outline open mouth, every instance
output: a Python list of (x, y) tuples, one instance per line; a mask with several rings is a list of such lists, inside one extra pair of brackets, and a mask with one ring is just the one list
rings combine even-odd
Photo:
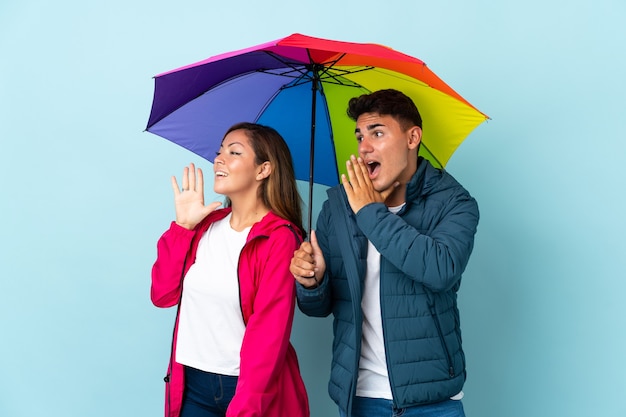
[(380, 169), (380, 163), (373, 161), (366, 163), (370, 178), (372, 178), (376, 176)]
[(216, 171), (215, 174), (216, 177), (227, 177), (228, 175), (227, 173), (220, 171)]

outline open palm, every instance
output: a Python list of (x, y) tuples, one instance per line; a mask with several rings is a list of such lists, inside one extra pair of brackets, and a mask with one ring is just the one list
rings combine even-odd
[(185, 167), (182, 176), (182, 191), (174, 175), (171, 180), (174, 196), (176, 216), (176, 223), (181, 226), (190, 230), (192, 229), (210, 213), (220, 206), (222, 202), (213, 202), (205, 207), (204, 200), (204, 187), (203, 174), (200, 168), (196, 169), (192, 162), (189, 167)]

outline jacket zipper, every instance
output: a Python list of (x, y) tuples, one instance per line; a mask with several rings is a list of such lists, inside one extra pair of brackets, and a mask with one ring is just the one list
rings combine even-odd
[[(248, 246), (250, 242), (259, 238), (269, 238), (269, 235), (257, 235), (245, 243), (241, 250), (238, 260), (237, 271), (237, 275), (239, 298), (239, 304), (240, 310), (242, 317), (243, 322), (244, 320), (244, 325), (247, 325), (243, 309), (241, 293), (241, 279), (240, 274), (241, 254), (246, 246)], [(295, 230), (290, 223), (286, 224), (286, 225), (293, 233), (299, 246), (301, 242)]]
[[(356, 301), (352, 303), (355, 325), (355, 335), (357, 348), (355, 354), (355, 359), (354, 366), (355, 372), (351, 384), (350, 390), (351, 394), (348, 399), (348, 405), (347, 409), (348, 413), (348, 417), (351, 417), (353, 400), (356, 395), (356, 389), (358, 378), (358, 374), (360, 357), (362, 338), (362, 329), (363, 319), (361, 307), (361, 298), (356, 298), (356, 289), (349, 285), (352, 299)], [(358, 280), (356, 285), (361, 285), (360, 280)], [(361, 325), (357, 327), (356, 324), (358, 321)], [(362, 297), (362, 290), (361, 295)]]
[[(393, 407), (396, 408), (397, 406), (396, 400), (398, 397), (395, 392), (395, 386), (392, 368), (389, 364), (389, 355), (386, 353), (390, 351), (389, 350), (387, 337), (385, 336), (386, 330), (386, 323), (384, 319), (385, 315), (383, 310), (385, 309), (383, 301), (383, 281), (381, 278), (379, 283), (380, 295), (381, 319), (383, 335), (383, 341), (385, 349), (385, 358), (390, 386), (392, 394), (392, 399)], [(380, 277), (384, 276), (383, 275), (384, 266), (382, 261), (383, 259), (381, 255), (380, 264)]]
[(240, 269), (242, 254), (245, 248), (254, 240), (262, 237), (266, 238), (269, 236), (263, 235), (259, 235), (254, 237), (245, 243), (241, 250), (238, 258), (237, 271), (237, 278), (239, 298), (239, 305), (242, 318), (245, 326), (247, 327), (247, 321), (243, 310), (243, 306), (241, 292), (241, 282)]
[(170, 377), (173, 369), (174, 363), (174, 346), (176, 335), (176, 328), (178, 321), (180, 312), (180, 308), (182, 299), (182, 290), (183, 280), (185, 275), (185, 271), (187, 262), (187, 257), (186, 255), (183, 265), (181, 276), (181, 293), (177, 308), (172, 337), (170, 353), (170, 360), (167, 374), (163, 379), (166, 384), (167, 390), (167, 394), (166, 415), (170, 416), (171, 406), (171, 396)]

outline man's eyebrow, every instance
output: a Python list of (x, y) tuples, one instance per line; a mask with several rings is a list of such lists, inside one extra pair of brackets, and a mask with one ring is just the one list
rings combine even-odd
[[(378, 127), (384, 127), (385, 125), (381, 123), (373, 123), (375, 124), (368, 125), (366, 126), (367, 130), (372, 130)], [(356, 128), (355, 131), (355, 133), (360, 133), (360, 129), (358, 128)]]

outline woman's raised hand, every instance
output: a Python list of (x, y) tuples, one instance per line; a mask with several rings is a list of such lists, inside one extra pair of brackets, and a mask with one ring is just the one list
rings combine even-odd
[(204, 189), (203, 174), (201, 168), (196, 169), (192, 162), (189, 166), (184, 168), (182, 179), (182, 191), (179, 186), (175, 176), (172, 176), (171, 182), (174, 193), (174, 197), (176, 214), (176, 223), (180, 226), (185, 228), (191, 230), (210, 213), (222, 204), (221, 202), (213, 202), (205, 207), (204, 202)]

